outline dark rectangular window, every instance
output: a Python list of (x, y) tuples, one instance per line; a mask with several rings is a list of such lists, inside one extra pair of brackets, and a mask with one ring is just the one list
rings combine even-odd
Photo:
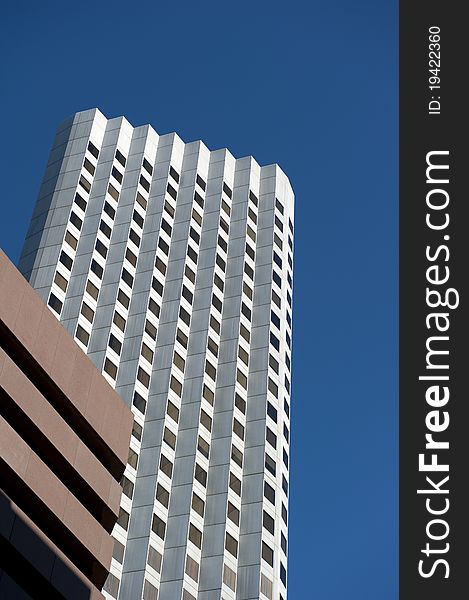
[(246, 402), (236, 391), (235, 396), (235, 406), (244, 414), (245, 414), (246, 408)]
[(108, 250), (108, 249), (105, 245), (101, 240), (97, 239), (95, 246), (96, 251), (104, 258), (106, 258)]
[(159, 317), (160, 311), (160, 307), (151, 297), (149, 300), (148, 309), (157, 317)]
[(189, 245), (188, 244), (187, 256), (196, 264), (197, 264), (198, 258), (197, 252)]
[(130, 287), (132, 287), (134, 278), (133, 277), (125, 268), (123, 268), (122, 273), (122, 280)]
[(147, 201), (140, 192), (137, 192), (136, 199), (137, 202), (145, 211), (147, 207)]
[(66, 231), (65, 238), (64, 238), (66, 243), (70, 245), (70, 247), (71, 247), (76, 250), (78, 242), (78, 240), (68, 231)]
[(197, 192), (195, 192), (194, 195), (194, 199), (199, 205), (202, 209), (204, 206), (204, 200), (202, 196)]
[(119, 198), (119, 193), (115, 187), (111, 184), (109, 184), (108, 187), (108, 192), (111, 197), (117, 202)]
[(186, 299), (189, 304), (192, 304), (193, 299), (193, 295), (191, 291), (184, 285), (182, 287), (182, 297)]
[(190, 324), (190, 314), (182, 307), (180, 307), (179, 316), (184, 323), (189, 326)]
[(280, 289), (281, 287), (281, 278), (279, 274), (274, 270), (272, 275), (273, 281)]
[(220, 226), (226, 234), (229, 234), (229, 226), (226, 222), (221, 216), (220, 219)]
[(222, 302), (214, 293), (212, 296), (212, 304), (221, 314), (222, 310)]
[(161, 503), (164, 507), (168, 508), (169, 504), (169, 491), (165, 489), (162, 485), (158, 483), (156, 491), (156, 500)]
[(121, 507), (120, 506), (119, 513), (119, 518), (118, 516), (117, 524), (121, 526), (124, 530), (128, 530), (129, 519), (130, 515)]
[(74, 202), (84, 211), (86, 210), (87, 202), (80, 194), (76, 193), (75, 195)]
[(277, 437), (272, 430), (267, 427), (266, 430), (266, 440), (272, 447), (276, 449), (277, 445)]
[(271, 332), (270, 335), (270, 342), (273, 347), (278, 351), (279, 351), (280, 346), (280, 342), (278, 338)]
[(75, 334), (77, 339), (81, 341), (85, 346), (87, 346), (89, 341), (90, 336), (88, 332), (80, 325), (77, 325), (76, 334)]
[(116, 212), (114, 208), (106, 201), (105, 200), (104, 207), (104, 212), (113, 220), (114, 220)]
[(134, 487), (134, 485), (127, 477), (123, 476), (121, 482), (122, 489), (122, 493), (129, 498), (132, 499), (133, 495)]
[(138, 423), (134, 420), (133, 425), (132, 432), (132, 436), (134, 436), (137, 440), (141, 441), (143, 432), (143, 427)]
[(197, 494), (193, 493), (192, 498), (192, 507), (199, 515), (203, 517), (204, 515), (204, 507), (205, 503), (204, 502)]
[(104, 371), (108, 374), (109, 374), (111, 378), (115, 380), (117, 376), (117, 366), (108, 358), (106, 358), (104, 364)]
[(172, 185), (168, 183), (167, 186), (167, 191), (170, 196), (175, 200), (176, 200), (177, 196), (177, 192), (173, 186), (170, 186)]
[(110, 227), (102, 220), (100, 222), (99, 228), (103, 233), (104, 235), (110, 239), (112, 231)]
[(206, 486), (207, 478), (207, 472), (197, 463), (196, 462), (195, 471), (195, 478), (201, 485), (205, 487)]
[(54, 283), (61, 289), (65, 292), (68, 286), (68, 280), (64, 277), (58, 272), (56, 272), (54, 279)]
[(169, 245), (160, 237), (158, 241), (158, 247), (167, 255), (169, 255)]
[(277, 422), (277, 411), (275, 407), (269, 402), (267, 402), (267, 414), (276, 424)]
[(257, 207), (258, 205), (258, 199), (252, 191), (249, 191), (249, 198)]
[(124, 167), (125, 167), (126, 163), (126, 159), (124, 155), (117, 149), (116, 150), (115, 157), (120, 164)]
[(144, 219), (135, 209), (133, 212), (133, 217), (132, 217), (136, 224), (141, 228), (143, 228), (144, 223)]
[(240, 467), (242, 468), (243, 462), (243, 455), (242, 453), (236, 446), (232, 445), (231, 457), (234, 462)]
[(139, 182), (146, 191), (149, 192), (150, 188), (150, 184), (143, 175), (140, 175)]
[(194, 272), (186, 265), (185, 267), (185, 271), (184, 271), (187, 278), (193, 283), (195, 283), (195, 279), (196, 277)]
[(282, 215), (284, 214), (284, 210), (283, 206), (277, 198), (275, 200), (275, 205), (276, 207)]
[(197, 175), (196, 177), (196, 181), (199, 186), (205, 191), (206, 189), (206, 182), (199, 176), (201, 175)]
[(262, 558), (271, 566), (273, 566), (273, 550), (264, 542), (262, 542)]
[(119, 355), (120, 355), (122, 347), (122, 343), (118, 340), (116, 336), (111, 333), (110, 335), (109, 342), (109, 347)]
[(274, 233), (274, 242), (279, 248), (281, 251), (283, 248), (283, 243), (281, 239), (277, 234), (278, 233)]
[(134, 406), (143, 414), (145, 414), (146, 406), (146, 401), (138, 392), (134, 392), (133, 403)]
[(157, 331), (157, 329), (150, 321), (146, 320), (145, 325), (145, 332), (154, 340), (156, 339)]
[(176, 338), (179, 343), (185, 348), (187, 348), (188, 338), (178, 327), (177, 331)]
[(62, 250), (59, 259), (62, 264), (70, 271), (72, 267), (73, 263), (73, 259), (69, 256), (63, 251)]
[(226, 183), (223, 183), (223, 190), (230, 199), (232, 198), (232, 191)]
[(85, 158), (84, 161), (84, 167), (93, 177), (95, 172), (95, 167), (88, 158)]
[(123, 174), (115, 167), (113, 167), (111, 173), (112, 176), (120, 183), (122, 183), (123, 178)]
[(173, 477), (172, 476), (173, 465), (171, 461), (163, 454), (161, 454), (160, 464), (160, 468), (163, 473), (169, 478)]
[(82, 224), (83, 223), (81, 219), (79, 218), (77, 214), (72, 211), (70, 217), (70, 222), (79, 230), (81, 230)]
[(125, 257), (133, 267), (135, 267), (137, 263), (137, 257), (128, 247), (126, 250)]
[(142, 165), (145, 170), (151, 175), (153, 174), (153, 168), (149, 161), (145, 158), (144, 157)]
[(91, 267), (90, 268), (93, 273), (100, 279), (102, 278), (104, 270), (102, 266), (94, 259), (93, 259), (91, 263)]
[(141, 349), (141, 355), (151, 364), (153, 360), (153, 352), (143, 341)]
[(244, 271), (248, 277), (252, 280), (254, 279), (254, 271), (247, 262), (245, 262), (244, 267)]
[(198, 245), (200, 241), (200, 236), (195, 230), (193, 227), (190, 227), (189, 235)]
[(199, 548), (201, 548), (202, 538), (202, 532), (191, 523), (189, 529), (189, 540), (195, 545)]
[(264, 528), (268, 531), (273, 535), (274, 535), (275, 527), (275, 523), (274, 518), (270, 515), (264, 510), (263, 513), (263, 524)]
[(162, 296), (164, 287), (163, 285), (157, 278), (153, 277), (152, 282), (152, 288), (161, 296)]
[(280, 317), (277, 315), (272, 311), (271, 312), (271, 321), (279, 330), (280, 328)]
[(242, 302), (241, 313), (249, 320), (251, 320), (251, 311), (244, 302)]
[(268, 500), (274, 505), (275, 505), (275, 489), (266, 482), (264, 482), (264, 497)]
[(130, 299), (121, 289), (119, 289), (117, 299), (125, 308), (128, 308), (129, 307)]
[(202, 224), (202, 217), (194, 208), (192, 211), (192, 217), (200, 227)]
[(165, 534), (166, 523), (159, 517), (157, 515), (153, 515), (152, 527), (152, 531), (159, 537), (164, 540)]
[(175, 211), (174, 209), (167, 200), (165, 200), (164, 206), (164, 210), (174, 219)]
[(223, 210), (229, 217), (231, 213), (231, 209), (227, 202), (222, 198), (221, 205), (222, 210)]
[(226, 266), (226, 264), (219, 254), (217, 254), (216, 257), (216, 263), (220, 268), (223, 272), (225, 272)]
[(87, 147), (90, 153), (97, 159), (99, 155), (99, 151), (95, 145), (90, 141), (89, 140), (88, 146), (89, 147)]
[(179, 183), (180, 177), (176, 170), (171, 166), (170, 165), (169, 173), (172, 178), (178, 183)]
[(241, 496), (241, 482), (234, 474), (230, 472), (230, 474), (229, 487), (239, 496)]
[(225, 546), (226, 550), (231, 553), (234, 557), (237, 557), (238, 547), (238, 543), (233, 536), (232, 536), (228, 533), (226, 533)]
[(79, 183), (82, 187), (87, 193), (90, 193), (91, 188), (91, 184), (82, 174), (80, 177)]
[(150, 545), (149, 546), (148, 557), (147, 561), (148, 565), (154, 569), (155, 569), (159, 574), (161, 570), (162, 556), (159, 552)]
[(166, 266), (162, 259), (158, 257), (157, 256), (155, 263), (155, 267), (164, 275), (166, 274)]
[(162, 219), (161, 226), (161, 228), (169, 235), (167, 236), (171, 236), (172, 231), (172, 227), (169, 224), (165, 219)]
[(276, 464), (274, 460), (266, 453), (265, 456), (265, 467), (271, 474), (275, 476), (276, 474)]
[(125, 329), (126, 321), (117, 311), (115, 311), (113, 319), (114, 324), (122, 331), (126, 330)]
[(226, 241), (220, 236), (222, 235), (218, 235), (218, 246), (225, 252), (227, 252), (227, 249), (228, 245)]
[(130, 231), (129, 235), (129, 239), (138, 247), (140, 246), (141, 239), (139, 235), (136, 232), (136, 231), (131, 228)]

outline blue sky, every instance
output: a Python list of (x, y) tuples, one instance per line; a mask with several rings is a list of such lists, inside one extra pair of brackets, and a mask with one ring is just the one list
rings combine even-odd
[(108, 118), (124, 114), (133, 125), (151, 123), (161, 134), (176, 130), (186, 142), (202, 138), (209, 148), (228, 147), (235, 156), (253, 155), (261, 165), (278, 162), (289, 176), (296, 194), (295, 273), (289, 572), (289, 600), (397, 600), (397, 292), (397, 140), (397, 0), (335, 0), (235, 2), (88, 2), (79, 2), (11, 3), (3, 9), (1, 30), (2, 132), (1, 156), (3, 217), (0, 223), (0, 244), (13, 261), (17, 261), (57, 124), (75, 111), (97, 106)]

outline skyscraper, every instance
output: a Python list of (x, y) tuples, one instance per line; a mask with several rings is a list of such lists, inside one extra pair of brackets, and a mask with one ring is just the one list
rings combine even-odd
[(123, 491), (119, 520), (113, 531), (115, 543), (111, 572), (105, 587), (106, 597), (133, 600), (137, 598), (168, 600), (286, 599), (293, 227), (294, 198), (290, 183), (277, 165), (260, 167), (251, 156), (236, 160), (226, 149), (211, 151), (200, 141), (185, 144), (175, 133), (159, 136), (150, 125), (133, 128), (124, 117), (107, 120), (97, 109), (80, 112), (59, 127), (21, 257), (19, 268), (132, 410), (135, 418), (127, 466), (122, 482)]

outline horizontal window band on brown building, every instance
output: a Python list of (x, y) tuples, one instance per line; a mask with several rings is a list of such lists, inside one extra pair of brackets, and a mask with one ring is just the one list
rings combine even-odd
[(83, 441), (118, 482), (123, 472), (121, 461), (59, 387), (41, 366), (31, 355), (2, 321), (0, 321), (0, 346), (16, 365), (17, 364), (25, 375), (65, 420), (70, 427)]

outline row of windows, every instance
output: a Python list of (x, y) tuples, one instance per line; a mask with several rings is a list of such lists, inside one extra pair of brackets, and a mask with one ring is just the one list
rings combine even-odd
[[(80, 176), (78, 185), (80, 189), (75, 194), (74, 201), (69, 218), (69, 224), (76, 229), (79, 234), (83, 225), (83, 221), (88, 202), (84, 195), (90, 194), (92, 183), (96, 168), (90, 158), (97, 159), (99, 155), (99, 151), (95, 145), (90, 141), (87, 147), (88, 157), (85, 153), (83, 168), (91, 177), (91, 183), (83, 173)], [(63, 247), (59, 256), (59, 262), (70, 274), (72, 269), (75, 252), (78, 244), (78, 236), (73, 234), (67, 227), (64, 238)], [(59, 316), (63, 307), (63, 301), (55, 294), (51, 292), (49, 297), (48, 304)], [(65, 295), (68, 285), (68, 278), (62, 274), (57, 270), (54, 277), (54, 282), (61, 291)]]

